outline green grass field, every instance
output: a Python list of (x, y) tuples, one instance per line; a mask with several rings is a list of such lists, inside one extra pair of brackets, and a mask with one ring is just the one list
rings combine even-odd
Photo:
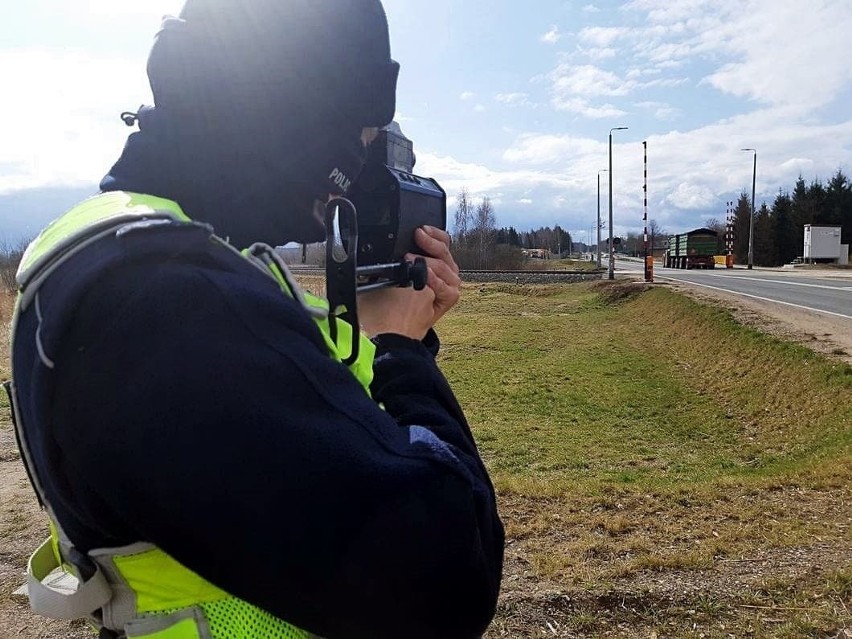
[[(507, 534), (503, 592), (495, 622), (485, 637), (839, 637), (852, 623), (852, 367), (738, 324), (726, 311), (699, 304), (661, 287), (602, 282), (558, 285), (466, 284), (461, 304), (442, 320), (440, 363), (466, 411), (495, 484)], [(9, 584), (17, 583), (25, 552), (41, 540), (39, 521), (17, 522), (20, 505), (11, 504), (0, 533), (20, 546), (10, 557)], [(11, 451), (1, 465), (30, 500), (20, 466)], [(0, 597), (0, 621), (28, 613)], [(0, 304), (0, 317), (6, 336), (11, 297)], [(11, 427), (4, 415), (0, 429)]]
[[(622, 619), (628, 608), (608, 605), (610, 595), (640, 597), (627, 619), (637, 633), (687, 634), (694, 624), (711, 637), (725, 625), (737, 636), (814, 636), (852, 624), (845, 607), (852, 592), (849, 487), (852, 468), (852, 367), (737, 324), (727, 312), (697, 303), (662, 288), (602, 284), (523, 287), (501, 284), (468, 285), (459, 307), (443, 320), (441, 364), (464, 406), (499, 493), (509, 539), (505, 601), (493, 636), (538, 636), (531, 624), (548, 633), (553, 628), (595, 636)], [(736, 582), (725, 572), (732, 564), (761, 568)], [(792, 556), (814, 568), (804, 580), (798, 573)], [(560, 607), (547, 598), (565, 592), (574, 604)], [(673, 577), (680, 588), (655, 583)], [(663, 594), (677, 604), (659, 603)]]

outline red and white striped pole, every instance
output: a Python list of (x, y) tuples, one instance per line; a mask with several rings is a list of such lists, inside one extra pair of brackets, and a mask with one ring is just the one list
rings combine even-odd
[(726, 268), (733, 268), (733, 234), (734, 214), (733, 201), (727, 202), (726, 217)]

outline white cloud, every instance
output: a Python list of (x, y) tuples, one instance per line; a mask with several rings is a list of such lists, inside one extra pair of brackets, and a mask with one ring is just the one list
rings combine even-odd
[(786, 171), (798, 171), (804, 174), (807, 171), (811, 171), (815, 164), (815, 160), (808, 158), (791, 158), (780, 165)]
[(540, 37), (541, 41), (548, 44), (556, 44), (562, 37), (557, 26), (553, 25), (547, 32)]
[[(451, 157), (439, 155), (421, 150), (418, 154), (418, 173), (435, 177), (448, 192), (454, 194), (463, 187), (467, 188), (472, 195), (509, 196), (519, 199), (528, 191), (539, 188), (552, 189), (566, 189), (571, 187), (574, 182), (554, 172), (531, 170), (502, 171), (491, 169), (483, 165), (470, 162), (463, 162)], [(520, 195), (513, 196), (513, 192)]]
[[(784, 109), (765, 109), (685, 131), (677, 131), (647, 136), (649, 216), (671, 231), (678, 232), (701, 226), (708, 217), (724, 218), (725, 202), (751, 189), (752, 157), (738, 149), (755, 145), (758, 149), (757, 203), (772, 202), (779, 188), (791, 189), (800, 173), (809, 181), (814, 178), (827, 179), (848, 160), (848, 145), (837, 141), (852, 140), (852, 118), (838, 125), (791, 121)], [(607, 167), (608, 148), (605, 129), (599, 138), (541, 133), (520, 134), (504, 152), (501, 160), (510, 164), (511, 170), (498, 170), (479, 164), (431, 154), (419, 154), (419, 170), (426, 175), (434, 175), (451, 194), (464, 186), (477, 195), (501, 193), (504, 204), (497, 212), (498, 223), (525, 229), (556, 220), (566, 228), (584, 229), (596, 212), (597, 172)], [(641, 230), (643, 203), (643, 145), (630, 137), (633, 131), (625, 131), (613, 136), (613, 206), (616, 234)], [(604, 210), (608, 180), (607, 172), (601, 175)], [(811, 150), (805, 155), (790, 153), (798, 148)], [(656, 104), (647, 104), (646, 109), (662, 108)], [(522, 200), (533, 200), (534, 205), (523, 204)]]
[(552, 102), (553, 106), (558, 110), (572, 112), (587, 118), (594, 119), (612, 118), (623, 116), (626, 112), (610, 104), (596, 105), (592, 105), (588, 100), (581, 98), (566, 98), (560, 99), (554, 98)]
[(615, 58), (618, 54), (618, 50), (612, 47), (592, 47), (588, 48), (578, 47), (578, 54), (592, 61), (601, 61)]
[[(660, 98), (663, 90), (692, 85), (763, 104), (787, 108), (791, 116), (812, 115), (816, 109), (832, 104), (852, 82), (852, 39), (852, 3), (819, 0), (806, 4), (792, 0), (672, 0), (662, 5), (656, 0), (632, 0), (623, 7), (625, 15), (634, 15), (629, 22), (640, 26), (588, 26), (579, 30), (575, 53), (564, 56), (546, 79), (551, 84), (551, 106), (589, 118), (616, 117), (627, 110), (617, 99), (644, 90), (652, 92), (642, 96), (648, 101)], [(657, 120), (671, 120), (680, 114), (673, 109), (658, 109), (654, 115)], [(616, 68), (611, 60), (623, 61)], [(577, 64), (578, 59), (586, 60), (586, 64)]]
[(852, 65), (847, 64), (852, 54), (849, 35), (852, 31), (852, 3), (821, 0), (805, 3), (794, 0), (716, 0), (710, 3), (705, 0), (671, 0), (663, 4), (655, 0), (632, 0), (624, 8), (644, 18), (646, 26), (633, 36), (633, 54), (661, 70), (681, 67), (691, 62), (713, 65), (704, 79), (705, 84), (725, 93), (771, 105), (785, 105), (798, 113), (806, 113), (833, 101), (852, 79)]
[(468, 91), (464, 91), (459, 95), (459, 99), (463, 101), (467, 101), (472, 99), (476, 95), (472, 92)]
[(518, 204), (519, 203), (523, 205), (531, 205), (533, 204), (533, 200), (529, 198), (522, 198), (518, 200)]
[(486, 107), (482, 104), (476, 104), (473, 110), (478, 113), (481, 113), (486, 111)]
[(587, 138), (579, 138), (566, 135), (532, 134), (526, 134), (519, 137), (510, 148), (504, 152), (503, 159), (509, 162), (536, 165), (552, 164), (575, 159), (580, 156), (606, 153), (606, 148), (603, 142)]
[(666, 121), (676, 119), (682, 115), (681, 109), (670, 105), (668, 103), (651, 101), (636, 102), (635, 107), (654, 112), (654, 116), (657, 120)]
[(583, 12), (588, 13), (599, 13), (600, 9), (594, 5), (592, 4), (586, 4), (582, 9)]
[[(570, 122), (547, 120), (543, 108), (536, 114), (535, 133), (515, 133), (524, 124), (512, 123), (515, 131), (501, 158), (510, 171), (492, 171), (483, 166), (484, 175), (470, 175), (470, 183), (483, 193), (499, 186), (506, 203), (498, 213), (500, 224), (517, 206), (520, 229), (539, 212), (552, 220), (559, 211), (577, 220), (570, 228), (584, 228), (596, 209), (597, 170), (607, 167), (606, 131), (609, 126), (625, 124), (632, 128), (614, 136), (613, 193), (616, 232), (641, 229), (643, 194), (643, 151), (640, 139), (648, 140), (649, 215), (673, 232), (699, 227), (707, 217), (724, 218), (725, 202), (751, 189), (752, 155), (738, 151), (745, 146), (758, 148), (757, 203), (772, 202), (779, 188), (792, 189), (797, 177), (827, 179), (840, 167), (847, 171), (852, 144), (852, 117), (846, 105), (852, 86), (852, 2), (836, 0), (672, 0), (628, 0), (607, 22), (615, 27), (579, 28), (572, 53), (561, 55), (551, 72), (538, 75), (555, 111), (581, 116)], [(591, 124), (600, 128), (598, 139), (592, 140), (580, 117), (609, 119)], [(456, 167), (447, 176), (451, 184), (464, 184), (470, 170)], [(659, 123), (673, 119), (687, 128), (676, 131)], [(536, 206), (520, 207), (521, 199), (533, 199)], [(560, 46), (572, 39), (566, 32)], [(586, 16), (586, 25), (599, 19)]]
[(847, 2), (816, 1), (809, 3), (788, 2), (784, 3), (756, 0), (745, 8), (737, 30), (731, 30), (728, 45), (740, 58), (723, 66), (707, 78), (708, 82), (721, 91), (771, 104), (796, 104), (803, 112), (829, 103), (852, 78), (850, 34), (852, 30), (852, 6)]
[(630, 29), (622, 27), (585, 27), (580, 32), (578, 37), (581, 42), (598, 47), (609, 47), (616, 41), (623, 38), (631, 33)]
[(161, 16), (166, 14), (177, 15), (183, 3), (179, 0), (147, 0), (143, 3), (137, 2), (123, 2), (119, 0), (87, 0), (82, 3), (78, 3), (76, 7), (72, 5), (68, 7), (69, 12), (107, 18), (152, 15), (152, 14)]
[(655, 88), (671, 88), (685, 85), (689, 83), (689, 79), (681, 77), (674, 77), (670, 78), (659, 78), (644, 82), (637, 86), (642, 89)]
[(682, 209), (705, 209), (710, 207), (716, 200), (715, 194), (706, 187), (694, 184), (684, 183), (680, 183), (674, 189), (665, 199), (675, 206)]
[(650, 23), (668, 26), (703, 18), (706, 14), (723, 11), (727, 13), (734, 7), (739, 7), (744, 10), (743, 3), (730, 0), (713, 0), (712, 4), (704, 0), (670, 0), (665, 3), (661, 3), (656, 0), (633, 0), (625, 5), (625, 9), (643, 11), (647, 12), (647, 18)]
[(497, 102), (512, 106), (520, 106), (529, 105), (528, 94), (520, 92), (515, 92), (511, 93), (500, 93), (495, 95), (494, 98)]
[(4, 167), (0, 180), (0, 193), (42, 186), (96, 184), (117, 158), (129, 130), (119, 120), (120, 111), (135, 109), (139, 104), (152, 101), (144, 72), (144, 61), (108, 59), (75, 51), (42, 49), (0, 50), (0, 84), (6, 88), (6, 99), (0, 101), (0, 122), (16, 124), (5, 129), (0, 147), (0, 166)]
[(551, 74), (552, 88), (556, 99), (568, 99), (580, 96), (588, 97), (607, 96), (625, 96), (638, 84), (633, 80), (625, 80), (611, 72), (592, 65), (573, 65), (568, 62), (561, 62)]

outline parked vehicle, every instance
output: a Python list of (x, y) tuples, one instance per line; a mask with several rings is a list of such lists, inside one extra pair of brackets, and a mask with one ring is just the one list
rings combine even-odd
[(664, 256), (664, 266), (671, 268), (689, 269), (694, 268), (715, 268), (715, 261), (714, 257), (718, 249), (719, 243), (718, 233), (709, 228), (700, 228), (685, 233), (673, 236), (669, 240), (669, 246)]

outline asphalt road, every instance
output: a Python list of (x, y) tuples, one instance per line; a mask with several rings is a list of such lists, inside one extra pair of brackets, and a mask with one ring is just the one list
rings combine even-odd
[[(789, 306), (800, 308), (847, 319), (852, 321), (852, 271), (827, 271), (823, 273), (808, 271), (773, 269), (718, 268), (711, 270), (686, 270), (665, 268), (654, 265), (654, 280), (683, 282)], [(643, 266), (641, 261), (628, 258), (616, 258), (616, 273), (642, 273)]]

